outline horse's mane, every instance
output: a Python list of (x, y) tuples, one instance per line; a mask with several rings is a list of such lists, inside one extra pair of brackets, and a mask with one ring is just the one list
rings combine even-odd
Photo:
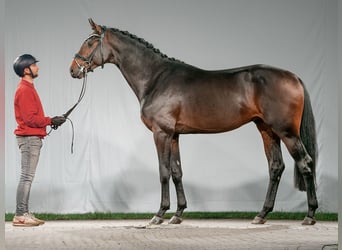
[(177, 61), (181, 62), (181, 61), (174, 58), (171, 58), (164, 54), (158, 49), (153, 46), (154, 45), (148, 42), (144, 39), (137, 36), (127, 31), (123, 31), (119, 29), (115, 28), (110, 28), (111, 31), (115, 33), (120, 33), (120, 34), (129, 38), (137, 42), (142, 45), (148, 49), (152, 50), (155, 53), (159, 55), (163, 58), (169, 59), (169, 60), (173, 61)]

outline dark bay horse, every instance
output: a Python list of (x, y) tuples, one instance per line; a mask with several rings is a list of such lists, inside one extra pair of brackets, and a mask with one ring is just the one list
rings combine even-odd
[(154, 224), (162, 224), (164, 214), (170, 207), (169, 182), (171, 176), (176, 189), (177, 201), (177, 211), (168, 223), (181, 223), (183, 211), (187, 205), (182, 182), (182, 173), (179, 148), (179, 135), (193, 133), (217, 133), (233, 130), (249, 122), (254, 122), (262, 137), (269, 168), (269, 182), (265, 202), (261, 211), (251, 223), (258, 224), (265, 223), (267, 214), (273, 210), (276, 195), (280, 179), (285, 167), (282, 157), (280, 142), (282, 141), (295, 161), (295, 185), (299, 190), (307, 192), (308, 212), (301, 224), (312, 225), (316, 222), (314, 216), (318, 206), (315, 187), (315, 168), (317, 153), (316, 135), (314, 118), (308, 93), (301, 80), (295, 75), (288, 71), (264, 65), (255, 65), (232, 69), (213, 71), (203, 70), (166, 56), (146, 41), (125, 31), (98, 25), (89, 19), (93, 32), (84, 42), (71, 63), (70, 72), (72, 77), (81, 79), (90, 71), (107, 63), (116, 64), (139, 100), (142, 122), (152, 131), (158, 155), (161, 187), (161, 202), (159, 210), (149, 223)]

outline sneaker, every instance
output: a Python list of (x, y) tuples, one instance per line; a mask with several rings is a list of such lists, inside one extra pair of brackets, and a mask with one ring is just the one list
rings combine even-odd
[(39, 224), (40, 223), (36, 221), (27, 213), (23, 214), (25, 215), (19, 216), (15, 215), (12, 222), (13, 226), (20, 226), (25, 227), (38, 226)]
[(33, 214), (29, 214), (30, 217), (35, 221), (39, 223), (39, 225), (43, 225), (45, 222), (46, 221), (36, 218)]

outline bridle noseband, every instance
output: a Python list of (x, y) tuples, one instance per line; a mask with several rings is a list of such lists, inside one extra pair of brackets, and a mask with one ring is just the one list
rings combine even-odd
[[(101, 34), (94, 34), (90, 35), (86, 40), (85, 38), (85, 42), (91, 38), (93, 38), (94, 37), (99, 39), (99, 41), (96, 47), (90, 54), (88, 57), (85, 57), (81, 55), (78, 53), (75, 54), (74, 59), (74, 60), (80, 71), (80, 73), (87, 74), (85, 73), (93, 71), (88, 69), (90, 68), (93, 58), (97, 50), (100, 49), (101, 57), (102, 61), (101, 66), (102, 69), (104, 66), (103, 46), (103, 40), (106, 29), (106, 27), (104, 26), (102, 26), (102, 30)], [(84, 62), (82, 65), (75, 59), (79, 59), (83, 61)]]

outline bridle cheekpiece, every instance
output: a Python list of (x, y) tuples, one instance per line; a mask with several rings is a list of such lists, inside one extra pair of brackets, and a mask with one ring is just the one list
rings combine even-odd
[[(78, 67), (81, 73), (86, 74), (87, 72), (91, 72), (93, 70), (89, 70), (90, 67), (93, 60), (93, 58), (97, 50), (100, 49), (101, 56), (102, 60), (101, 67), (102, 69), (104, 66), (103, 46), (103, 40), (106, 29), (106, 27), (104, 26), (102, 26), (102, 30), (101, 34), (91, 34), (87, 39), (86, 38), (84, 43), (88, 40), (94, 37), (97, 38), (98, 38), (98, 43), (96, 47), (90, 54), (88, 57), (85, 57), (81, 55), (78, 53), (75, 54), (74, 59), (74, 60)], [(76, 59), (79, 59), (83, 61), (83, 64), (79, 63)]]

